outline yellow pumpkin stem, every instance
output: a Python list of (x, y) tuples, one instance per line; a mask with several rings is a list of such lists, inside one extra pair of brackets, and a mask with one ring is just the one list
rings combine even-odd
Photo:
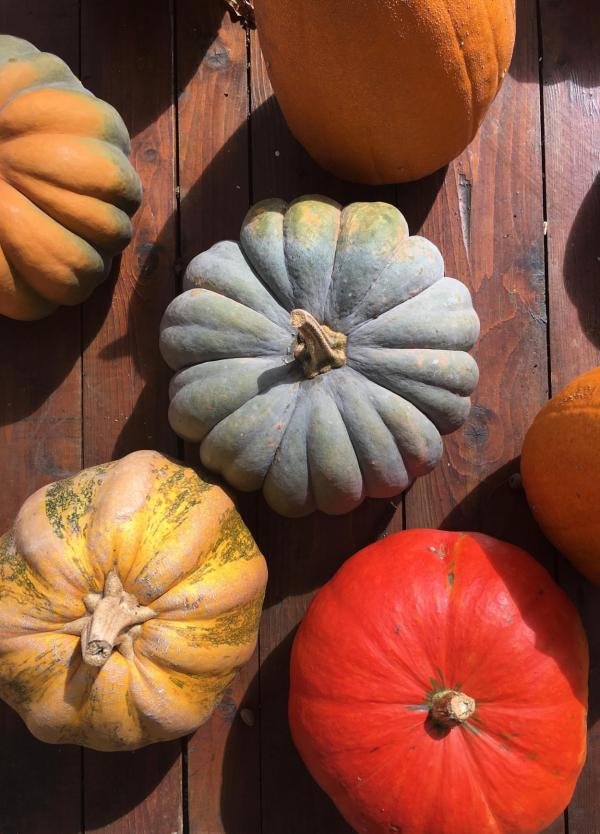
[(476, 703), (473, 698), (457, 690), (446, 690), (441, 692), (437, 692), (433, 697), (430, 712), (430, 718), (437, 725), (442, 727), (449, 728), (464, 723), (474, 714), (476, 707)]
[(310, 379), (320, 374), (342, 366), (346, 364), (346, 354), (345, 350), (347, 339), (343, 333), (337, 332), (325, 325), (320, 323), (308, 312), (302, 309), (296, 309), (291, 312), (290, 319), (291, 325), (298, 330), (297, 343), (293, 352), (294, 358), (299, 361), (302, 366), (305, 377)]
[(89, 614), (66, 626), (62, 631), (81, 635), (81, 647), (83, 659), (88, 665), (100, 667), (109, 659), (115, 646), (122, 643), (127, 652), (131, 649), (132, 632), (138, 634), (136, 626), (156, 616), (156, 612), (150, 607), (140, 606), (135, 596), (125, 591), (117, 572), (113, 568), (106, 577), (103, 594), (89, 594), (84, 597), (84, 602)]

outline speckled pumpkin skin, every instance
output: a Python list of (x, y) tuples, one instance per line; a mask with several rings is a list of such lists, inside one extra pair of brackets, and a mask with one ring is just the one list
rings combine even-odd
[[(443, 451), (441, 435), (461, 426), (470, 409), (470, 396), (478, 380), (477, 364), (467, 352), (477, 339), (480, 325), (465, 285), (445, 276), (442, 257), (436, 247), (421, 236), (410, 237), (404, 216), (393, 206), (383, 203), (355, 203), (343, 208), (325, 197), (307, 196), (288, 204), (275, 198), (252, 206), (243, 223), (239, 243), (225, 240), (192, 260), (183, 279), (186, 290), (169, 305), (161, 324), (161, 352), (176, 374), (171, 385), (170, 424), (181, 437), (199, 443), (202, 464), (220, 474), (241, 491), (261, 489), (271, 507), (285, 516), (302, 516), (317, 509), (332, 514), (348, 513), (368, 497), (393, 497), (437, 464)], [(290, 312), (299, 307), (346, 339), (346, 364), (307, 379), (294, 355), (298, 335), (290, 320)]]
[(0, 314), (20, 320), (40, 319), (59, 306), (82, 303), (108, 274), (112, 257), (126, 246), (132, 235), (130, 218), (141, 200), (141, 182), (127, 158), (130, 148), (128, 132), (118, 112), (85, 89), (64, 62), (55, 55), (38, 51), (32, 43), (5, 34), (0, 37)]
[[(210, 716), (225, 689), (254, 650), (267, 575), (265, 562), (226, 493), (188, 469), (154, 452), (142, 451), (105, 465), (95, 467), (39, 490), (24, 503), (12, 528), (0, 541), (0, 696), (18, 712), (36, 737), (50, 743), (76, 743), (99, 750), (131, 749), (190, 733)], [(85, 614), (83, 595), (102, 591), (106, 575), (115, 567), (127, 591), (157, 614), (142, 625), (129, 659), (117, 647), (100, 670), (83, 663), (79, 637), (61, 631)]]
[(521, 472), (528, 501), (535, 517), (546, 536), (588, 579), (600, 586), (600, 368), (596, 368), (577, 377), (551, 399), (538, 413), (526, 435), (521, 456)]
[(336, 0), (255, 0), (257, 27), (271, 82), (291, 131), (318, 163), (342, 178), (369, 183), (394, 183), (417, 179), (435, 171), (460, 154), (472, 140), (509, 67), (515, 36), (515, 0), (352, 0), (343, 4)]

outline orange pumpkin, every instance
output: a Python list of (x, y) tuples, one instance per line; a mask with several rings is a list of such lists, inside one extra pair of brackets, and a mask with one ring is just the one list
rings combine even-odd
[(515, 35), (515, 0), (364, 0), (342, 4), (336, 0), (255, 0), (257, 26), (271, 81), (291, 131), (322, 166), (343, 178), (368, 183), (385, 183), (415, 180), (436, 170), (461, 153), (474, 136), (509, 67)]
[(46, 316), (58, 306), (82, 303), (108, 274), (112, 257), (126, 246), (132, 235), (130, 218), (141, 200), (141, 184), (127, 157), (130, 150), (128, 131), (116, 110), (87, 91), (59, 57), (38, 51), (30, 42), (4, 34), (0, 38), (0, 313), (15, 319), (32, 320)]
[(588, 657), (587, 641), (577, 611), (546, 571), (522, 549), (480, 534), (427, 530), (412, 530), (389, 536), (354, 555), (317, 594), (294, 640), (291, 662), (289, 714), (292, 735), (306, 766), (358, 834), (539, 834), (569, 803), (585, 758)]
[(226, 493), (188, 469), (155, 452), (141, 450), (115, 462), (82, 471), (74, 477), (50, 485), (33, 494), (21, 508), (13, 528), (0, 541), (0, 696), (18, 712), (34, 735), (46, 742), (79, 744), (99, 750), (131, 749), (190, 733), (210, 716), (222, 693), (254, 650), (267, 575), (265, 562)]
[(527, 433), (522, 450), (521, 471), (528, 502), (535, 517), (547, 538), (592, 582), (600, 583), (600, 367), (576, 377), (541, 409)]

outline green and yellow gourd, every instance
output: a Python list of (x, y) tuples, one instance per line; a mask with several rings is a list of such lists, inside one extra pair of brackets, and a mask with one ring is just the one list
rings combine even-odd
[(243, 221), (239, 243), (225, 240), (193, 259), (185, 273), (184, 292), (169, 305), (162, 322), (161, 352), (176, 374), (171, 385), (170, 424), (185, 439), (200, 443), (201, 462), (240, 490), (262, 489), (269, 505), (285, 516), (302, 516), (316, 509), (333, 514), (349, 512), (367, 497), (393, 497), (437, 464), (444, 450), (441, 435), (457, 429), (467, 417), (478, 373), (475, 360), (466, 352), (477, 339), (480, 325), (465, 284), (444, 276), (444, 263), (438, 249), (423, 237), (410, 236), (404, 216), (394, 206), (383, 203), (354, 203), (344, 208), (325, 197), (307, 196), (288, 204), (275, 198), (256, 204)]
[(187, 734), (207, 720), (238, 669), (248, 660), (254, 650), (267, 575), (265, 562), (226, 493), (191, 470), (155, 452), (140, 451), (114, 462), (92, 468), (39, 490), (24, 503), (11, 530), (0, 539), (0, 696), (21, 715), (33, 735), (50, 743), (74, 743), (100, 750), (130, 749)]
[(140, 203), (142, 186), (127, 157), (131, 149), (127, 129), (115, 109), (86, 90), (60, 57), (40, 51), (26, 41), (7, 35), (0, 35), (0, 314), (16, 319), (31, 320), (45, 317), (60, 305), (81, 304), (107, 276), (113, 256), (126, 246), (132, 235), (130, 218)]

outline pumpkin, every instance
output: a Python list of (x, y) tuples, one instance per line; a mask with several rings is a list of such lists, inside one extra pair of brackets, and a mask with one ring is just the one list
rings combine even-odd
[(229, 682), (254, 651), (266, 580), (266, 564), (226, 493), (194, 472), (154, 451), (138, 451), (120, 460), (88, 469), (37, 491), (23, 505), (12, 529), (0, 539), (0, 696), (19, 713), (35, 737), (50, 743), (76, 743), (99, 750), (131, 749), (190, 733), (210, 716)]
[(90, 94), (58, 56), (38, 51), (35, 46), (14, 36), (0, 35), (0, 313), (13, 319), (30, 320), (43, 318), (60, 305), (75, 305), (85, 300), (109, 272), (112, 257), (126, 246), (131, 236), (130, 217), (139, 205), (142, 191), (139, 180), (127, 157), (130, 149), (129, 136), (120, 116), (111, 106)]
[(600, 368), (596, 368), (577, 377), (551, 399), (538, 413), (525, 437), (521, 459), (521, 472), (526, 495), (533, 514), (548, 539), (591, 581), (600, 584), (600, 519), (597, 514), (600, 503)]
[(568, 804), (585, 757), (588, 656), (586, 638), (576, 610), (546, 571), (523, 550), (484, 535), (428, 530), (412, 530), (387, 537), (351, 557), (315, 597), (297, 633), (292, 649), (289, 718), (293, 739), (309, 771), (358, 834), (536, 834), (545, 828)]
[(255, 0), (256, 23), (271, 82), (290, 129), (317, 162), (341, 178), (368, 183), (389, 183), (415, 180), (449, 163), (471, 142), (509, 67), (515, 36), (515, 0), (364, 0), (341, 4), (332, 0)]
[(171, 383), (170, 424), (181, 437), (200, 444), (200, 458), (207, 468), (220, 473), (238, 490), (262, 489), (269, 506), (285, 516), (302, 516), (316, 509), (333, 514), (349, 512), (365, 498), (397, 496), (416, 477), (434, 468), (443, 452), (440, 434), (455, 430), (466, 419), (478, 374), (476, 362), (465, 352), (476, 340), (480, 327), (466, 286), (444, 275), (443, 261), (437, 248), (422, 237), (409, 236), (406, 221), (396, 207), (383, 203), (355, 203), (343, 208), (325, 197), (309, 196), (288, 204), (276, 198), (253, 205), (243, 223), (239, 242), (222, 241), (192, 260), (184, 276), (184, 292), (170, 303), (161, 323), (161, 352), (168, 364), (178, 372)]

